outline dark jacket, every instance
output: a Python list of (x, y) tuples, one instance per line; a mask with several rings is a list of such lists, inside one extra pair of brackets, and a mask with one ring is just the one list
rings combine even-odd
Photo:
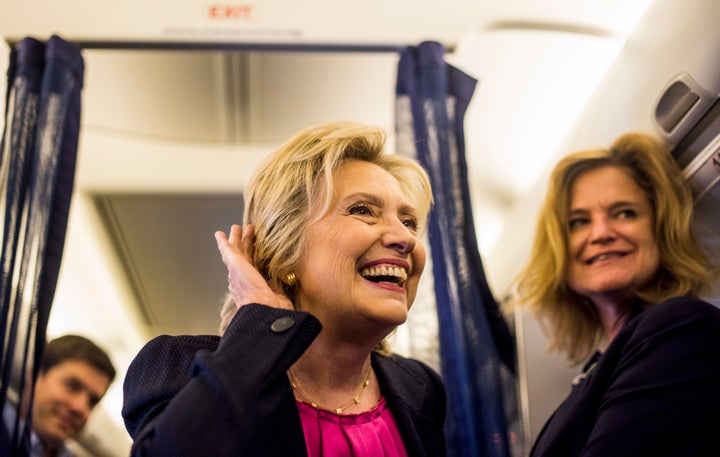
[[(127, 429), (134, 441), (132, 456), (214, 456), (250, 456), (279, 457), (306, 456), (306, 446), (296, 403), (286, 372), (307, 348), (321, 330), (320, 323), (310, 314), (251, 304), (240, 309), (223, 336), (161, 336), (149, 342), (130, 365), (124, 383), (123, 415)], [(386, 401), (396, 420), (409, 456), (445, 456), (444, 432), (445, 392), (439, 376), (423, 363), (395, 355), (386, 358), (373, 353), (372, 363)]]
[(535, 457), (626, 457), (679, 457), (720, 455), (720, 309), (694, 298), (680, 297), (653, 306), (628, 321), (603, 354), (598, 356), (586, 366), (587, 375), (578, 377), (569, 395), (549, 419), (535, 443), (531, 455)]

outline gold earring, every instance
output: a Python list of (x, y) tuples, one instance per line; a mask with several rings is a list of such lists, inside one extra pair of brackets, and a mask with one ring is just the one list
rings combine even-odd
[(294, 272), (293, 272), (286, 274), (286, 283), (290, 286), (294, 286), (297, 282), (297, 278)]

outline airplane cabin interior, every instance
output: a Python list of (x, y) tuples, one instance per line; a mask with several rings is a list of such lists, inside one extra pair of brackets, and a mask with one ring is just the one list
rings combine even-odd
[[(129, 1), (112, 5), (84, 0), (68, 5), (61, 2), (5, 0), (0, 6), (0, 67), (7, 67), (11, 47), (25, 36), (45, 39), (54, 34), (80, 46), (85, 66), (76, 175), (62, 263), (47, 330), (49, 337), (73, 332), (86, 335), (108, 350), (120, 373), (74, 446), (78, 456), (117, 457), (127, 455), (132, 444), (121, 419), (123, 372), (145, 342), (160, 334), (216, 334), (227, 277), (212, 234), (242, 220), (242, 191), (256, 165), (290, 135), (309, 125), (348, 118), (384, 128), (389, 151), (395, 144), (395, 89), (400, 49), (435, 40), (446, 48), (446, 61), (478, 81), (465, 118), (467, 171), (479, 251), (490, 288), (500, 303), (529, 254), (535, 222), (552, 164), (571, 151), (605, 146), (624, 131), (646, 131), (667, 141), (695, 194), (695, 231), (715, 260), (720, 261), (720, 46), (720, 2), (712, 0), (623, 0), (476, 2), (363, 2), (361, 6), (321, 1), (291, 5), (276, 0), (219, 3), (191, 1), (182, 3)], [(517, 456), (526, 455), (541, 426), (567, 393), (578, 370), (557, 353), (546, 351), (547, 339), (534, 316), (518, 312), (506, 316), (517, 346)], [(429, 364), (437, 366), (437, 323), (420, 313), (412, 323), (423, 328), (414, 334), (402, 325), (393, 337), (395, 351), (407, 353), (414, 337)], [(421, 287), (414, 307), (426, 311), (433, 286)], [(720, 294), (705, 298), (720, 307)]]

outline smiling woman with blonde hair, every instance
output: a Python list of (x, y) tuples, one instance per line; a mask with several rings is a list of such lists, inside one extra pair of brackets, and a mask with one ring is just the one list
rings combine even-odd
[(717, 453), (715, 422), (720, 406), (720, 310), (698, 298), (709, 291), (717, 271), (693, 237), (692, 226), (693, 201), (691, 191), (664, 144), (649, 135), (634, 132), (620, 136), (609, 148), (577, 152), (561, 160), (555, 167), (540, 215), (530, 260), (516, 282), (514, 304), (527, 307), (538, 315), (550, 340), (550, 348), (562, 350), (572, 363), (586, 362), (582, 373), (574, 379), (571, 393), (551, 417), (535, 443), (531, 456), (703, 456)]
[(173, 456), (301, 456), (346, 455), (374, 457), (444, 456), (444, 443), (445, 392), (438, 374), (421, 362), (392, 354), (383, 339), (405, 320), (416, 294), (426, 255), (421, 239), (431, 203), (430, 183), (424, 169), (412, 159), (383, 153), (385, 134), (379, 129), (351, 122), (338, 122), (305, 129), (261, 163), (245, 193), (244, 226), (233, 225), (228, 234), (216, 232), (217, 246), (228, 271), (228, 295), (221, 312), (220, 336), (163, 336), (149, 342), (132, 363), (125, 378), (123, 416), (134, 441), (132, 455)]

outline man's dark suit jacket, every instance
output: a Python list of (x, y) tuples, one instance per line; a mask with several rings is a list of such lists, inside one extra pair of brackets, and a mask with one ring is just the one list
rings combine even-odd
[[(130, 365), (124, 383), (123, 415), (127, 429), (134, 441), (132, 456), (213, 456), (293, 457), (307, 455), (301, 422), (290, 383), (286, 375), (287, 370), (301, 355), (321, 330), (320, 322), (309, 314), (252, 304), (241, 307), (223, 336), (161, 336), (149, 342)], [(444, 388), (438, 374), (421, 362), (394, 355), (387, 358), (373, 353), (372, 362), (383, 394), (396, 420), (409, 457), (440, 457), (446, 454), (443, 431), (446, 403)]]
[(687, 297), (679, 297), (651, 307), (635, 316), (626, 324), (602, 355), (597, 355), (586, 366), (586, 375), (576, 378), (570, 394), (548, 421), (535, 443), (531, 457), (567, 457), (571, 456), (594, 457), (704, 457), (720, 455), (720, 310), (705, 302)]

